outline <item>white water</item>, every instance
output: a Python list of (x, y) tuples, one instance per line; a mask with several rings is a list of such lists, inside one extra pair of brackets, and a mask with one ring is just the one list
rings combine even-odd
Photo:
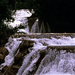
[[(71, 39), (73, 38), (67, 37), (62, 37), (59, 39), (54, 38), (50, 39), (46, 38), (38, 39), (32, 39), (36, 41), (36, 44), (34, 44), (33, 51), (29, 54), (28, 54), (24, 60), (22, 65), (17, 74), (18, 75), (33, 75), (28, 72), (32, 72), (30, 71), (34, 70), (35, 66), (35, 62), (37, 62), (38, 58), (40, 55), (39, 56), (39, 51), (43, 50), (44, 48), (46, 50), (47, 54), (46, 55), (41, 62), (35, 74), (36, 75), (75, 75), (75, 54), (73, 53), (68, 53), (70, 52), (66, 53), (66, 50), (61, 50), (60, 53), (55, 51), (57, 50), (55, 49), (56, 50), (48, 49), (48, 52), (46, 48), (48, 47), (43, 45), (45, 43), (47, 45), (60, 45), (58, 44), (62, 45), (66, 44), (64, 45), (73, 45), (71, 44), (75, 45), (75, 38)], [(31, 57), (34, 58), (32, 62), (30, 59)], [(31, 62), (31, 65), (30, 63), (27, 67), (28, 62)], [(32, 55), (34, 54), (38, 56), (36, 56)], [(38, 50), (38, 54), (36, 54), (37, 52)], [(27, 65), (26, 63), (27, 61)]]
[[(16, 32), (20, 32), (29, 33), (30, 26), (28, 25), (28, 21), (27, 17), (30, 17), (33, 13), (33, 9), (31, 12), (27, 9), (20, 9), (22, 10), (18, 10), (14, 13), (16, 14), (12, 16), (15, 20), (14, 22), (8, 22), (4, 21), (4, 23), (8, 25), (9, 27), (13, 27), (13, 28), (17, 26), (17, 28), (20, 24), (27, 27), (24, 29), (20, 29)], [(39, 26), (39, 22), (38, 24), (39, 19), (36, 19), (36, 20), (32, 26), (30, 34), (31, 33), (43, 33), (47, 32), (47, 33), (51, 32), (50, 29), (49, 25), (47, 24), (48, 25), (44, 25), (44, 23), (43, 21), (40, 28)], [(47, 28), (44, 27), (46, 26)]]
[(33, 25), (31, 29), (31, 33), (39, 33), (39, 29), (38, 22), (38, 18)]
[[(40, 57), (40, 51), (44, 50), (45, 52), (46, 50), (46, 54), (40, 63), (40, 64), (37, 70), (34, 75), (75, 75), (75, 54), (73, 53), (68, 52), (67, 54), (66, 50), (64, 50), (56, 51), (56, 49), (52, 50), (51, 48), (47, 48), (47, 46), (52, 46), (50, 45), (54, 46), (58, 45), (57, 46), (61, 45), (59, 46), (65, 45), (69, 45), (67, 46), (72, 45), (74, 46), (75, 44), (75, 38), (68, 37), (62, 36), (58, 39), (57, 39), (53, 37), (50, 39), (46, 38), (42, 38), (36, 39), (37, 38), (31, 39), (27, 37), (27, 39), (25, 36), (25, 39), (34, 40), (35, 42), (33, 48), (32, 46), (32, 51), (31, 48), (28, 49), (30, 53), (27, 55), (26, 55), (24, 60), (23, 61), (22, 65), (19, 69), (16, 75), (32, 75), (31, 72), (36, 69), (36, 65), (35, 65), (38, 60)], [(16, 54), (16, 52), (17, 54), (19, 50), (18, 48), (20, 44), (21, 46), (22, 41), (19, 41), (17, 40), (22, 38), (23, 37), (17, 38), (11, 38), (10, 36), (9, 41), (9, 42), (4, 46), (8, 49), (9, 53), (7, 56), (6, 55), (5, 62), (0, 65), (1, 66), (9, 65), (7, 66), (9, 66), (13, 64), (14, 62), (14, 57)]]
[[(73, 53), (68, 52), (67, 54), (66, 50), (61, 50), (60, 52), (56, 51), (56, 49), (53, 50), (49, 48), (47, 50), (47, 46), (58, 46), (73, 45), (74, 47), (75, 43), (75, 38), (68, 37), (62, 36), (60, 37), (59, 35), (60, 38), (59, 39), (52, 37), (51, 39), (47, 38), (43, 38), (35, 39), (37, 38), (32, 39), (28, 38), (24, 38), (27, 39), (33, 40), (37, 43), (34, 43), (34, 46), (32, 48), (33, 50), (30, 49), (30, 48), (28, 49), (30, 53), (27, 55), (26, 55), (24, 60), (23, 61), (22, 65), (18, 71), (16, 75), (32, 75), (31, 72), (35, 70), (37, 66), (35, 64), (38, 60), (40, 57), (40, 51), (44, 50), (45, 52), (46, 50), (46, 54), (45, 56), (40, 63), (40, 64), (37, 70), (34, 75), (75, 75), (75, 54)], [(9, 53), (5, 58), (5, 62), (0, 65), (0, 69), (2, 69), (2, 67), (6, 65), (11, 66), (14, 62), (14, 56), (19, 52), (19, 48), (17, 48), (21, 45), (22, 41), (19, 41), (17, 40), (22, 38), (12, 38), (10, 37), (8, 42), (5, 46), (9, 52)], [(24, 15), (25, 14), (24, 10), (20, 10), (22, 11), (18, 11), (16, 15), (17, 16), (12, 16), (15, 17), (15, 22), (13, 24), (11, 22), (11, 26), (12, 25), (14, 26), (14, 24), (16, 25), (17, 22), (17, 25), (21, 23), (22, 21), (22, 23), (26, 23), (27, 21), (27, 20)], [(32, 27), (31, 33), (32, 32), (39, 32), (39, 31), (40, 30), (40, 32), (42, 31), (45, 32), (44, 26), (42, 25), (44, 24), (40, 25), (43, 26), (41, 29), (39, 29), (39, 28), (38, 25), (38, 20), (36, 20), (36, 21)], [(26, 31), (24, 32), (29, 32), (29, 26)], [(21, 17), (23, 18), (20, 18)]]
[[(36, 20), (33, 25), (31, 29), (31, 32), (29, 33), (50, 33), (51, 32), (48, 22), (47, 25), (45, 25), (43, 21), (40, 27), (39, 23), (39, 19), (36, 19)], [(46, 28), (44, 27), (46, 26)]]
[[(62, 50), (61, 51), (59, 54), (57, 54), (51, 50), (49, 52), (44, 58), (41, 62), (41, 63), (35, 75), (68, 75), (66, 74), (72, 75), (70, 74), (74, 75), (75, 73), (75, 69), (74, 71), (75, 67), (75, 57), (74, 59), (75, 55), (74, 53), (67, 53)], [(55, 59), (55, 57), (56, 57), (56, 58)]]
[(20, 24), (25, 26), (25, 24), (27, 28), (23, 29), (19, 29), (18, 32), (22, 32), (29, 33), (29, 29), (27, 17), (29, 17), (33, 14), (27, 9), (20, 9), (22, 10), (18, 10), (14, 13), (16, 14), (12, 16), (15, 20), (14, 22), (8, 22), (4, 21), (5, 24), (8, 24), (9, 28), (10, 26), (14, 28), (15, 27), (17, 26), (17, 28)]
[(20, 41), (16, 41), (18, 40), (14, 38), (14, 39), (10, 37), (8, 41), (8, 43), (6, 43), (5, 47), (8, 51), (9, 53), (5, 58), (5, 62), (0, 65), (0, 69), (1, 69), (5, 66), (8, 65), (6, 66), (11, 66), (14, 62), (14, 57), (17, 53), (19, 50), (18, 48), (19, 46), (22, 42)]
[[(68, 53), (70, 52), (66, 53), (66, 50), (61, 50), (60, 52), (56, 52), (56, 49), (52, 50), (53, 49), (48, 49), (47, 51), (47, 46), (50, 45), (75, 45), (75, 38), (67, 37), (62, 37), (59, 39), (54, 38), (50, 39), (46, 38), (38, 39), (34, 38), (36, 39), (31, 39), (36, 41), (36, 45), (35, 43), (32, 51), (30, 51), (30, 52), (25, 58), (22, 65), (18, 71), (17, 75), (33, 75), (28, 72), (30, 72), (35, 69), (35, 64), (37, 61), (40, 55), (39, 54), (40, 51), (45, 49), (47, 53), (43, 59), (42, 60), (35, 74), (36, 75), (74, 75), (75, 73), (75, 54), (73, 53)], [(43, 45), (47, 44), (46, 45), (46, 46)], [(31, 60), (32, 57), (33, 60)], [(30, 64), (27, 63), (31, 62), (30, 63)]]

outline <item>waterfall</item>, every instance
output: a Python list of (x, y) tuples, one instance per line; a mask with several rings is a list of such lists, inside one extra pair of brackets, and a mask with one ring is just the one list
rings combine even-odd
[(8, 65), (6, 66), (11, 66), (14, 62), (14, 58), (17, 53), (19, 49), (18, 49), (21, 44), (21, 41), (17, 41), (14, 37), (14, 39), (10, 37), (8, 41), (8, 43), (6, 43), (5, 47), (8, 51), (9, 53), (5, 58), (5, 62), (0, 65), (1, 66), (2, 66), (0, 69), (5, 66)]
[[(72, 44), (75, 45), (75, 38), (71, 39), (73, 38), (67, 37), (62, 37), (59, 39), (54, 38), (50, 39), (46, 38), (38, 39), (31, 39), (34, 40), (36, 42), (33, 47), (33, 50), (31, 51), (30, 52), (25, 58), (23, 61), (22, 65), (18, 71), (17, 75), (57, 75), (55, 74), (62, 75), (68, 75), (75, 74), (75, 55), (74, 53), (66, 52), (68, 51), (63, 49), (59, 50), (56, 48), (53, 49), (49, 47), (46, 46), (50, 45), (52, 46), (56, 45), (54, 46), (59, 46), (60, 43), (61, 46), (65, 46), (67, 43), (67, 46), (72, 45)], [(40, 61), (40, 64), (39, 62), (37, 67), (37, 63), (38, 61)], [(61, 42), (64, 41), (66, 42)], [(44, 54), (45, 52), (45, 56)]]
[[(56, 45), (54, 46), (59, 46), (60, 43), (62, 45), (60, 46), (65, 46), (67, 44), (68, 46), (73, 44), (74, 46), (75, 42), (75, 41), (74, 37), (73, 39), (69, 37), (61, 37), (60, 39), (52, 38), (51, 40), (49, 39), (44, 38), (40, 39), (33, 39), (31, 40), (35, 40), (36, 44), (35, 42), (33, 49), (25, 58), (21, 67), (18, 71), (17, 75), (57, 75), (55, 74), (62, 75), (68, 75), (75, 74), (75, 54), (73, 53), (67, 52), (66, 50), (62, 50), (58, 51), (58, 49), (54, 48), (55, 49), (50, 49), (52, 48), (46, 46), (50, 45), (52, 46)], [(39, 59), (41, 58), (40, 52), (42, 51), (44, 56), (45, 57), (43, 57), (38, 65), (39, 65), (37, 69), (36, 63), (40, 60)], [(66, 42), (62, 42), (62, 40), (64, 41)], [(44, 54), (45, 51), (45, 56)], [(32, 72), (35, 71), (34, 73)]]
[(41, 20), (37, 19), (36, 20), (32, 26), (30, 34), (31, 33), (50, 33), (51, 31), (48, 23), (46, 24), (45, 25), (43, 21), (40, 25), (39, 22)]
[[(29, 35), (26, 34), (26, 36), (21, 37), (23, 36), (18, 37), (17, 35), (17, 37), (15, 36), (16, 37), (11, 36), (8, 41), (8, 43), (6, 43), (5, 47), (9, 52), (9, 53), (5, 58), (5, 62), (0, 65), (0, 70), (2, 70), (6, 65), (11, 67), (11, 69), (16, 73), (12, 74), (15, 75), (13, 74), (17, 75), (57, 75), (55, 74), (60, 75), (74, 75), (75, 73), (75, 53), (74, 55), (75, 47), (75, 37), (65, 36), (59, 36), (59, 35), (55, 37), (53, 36), (52, 38), (52, 34), (49, 35), (50, 34), (40, 34), (42, 35), (38, 34), (37, 36), (37, 34), (33, 36), (32, 34), (27, 34)], [(15, 58), (17, 54), (21, 54), (22, 51), (22, 56), (20, 58), (20, 65), (18, 64), (19, 62), (17, 61), (16, 62), (16, 64), (14, 64), (15, 62)], [(10, 72), (7, 72), (6, 70), (6, 74), (10, 73), (11, 72), (13, 71), (9, 70), (7, 70), (10, 71)], [(28, 52), (29, 53), (26, 53), (23, 51), (26, 51), (26, 47)], [(16, 69), (17, 69), (17, 72), (16, 70), (16, 72), (13, 70)], [(12, 67), (14, 66), (16, 67), (13, 69)], [(17, 68), (16, 66), (20, 66), (19, 67), (18, 69)], [(17, 56), (17, 60), (18, 60), (19, 59)], [(33, 45), (32, 47), (32, 43), (33, 41)], [(32, 36), (35, 38), (30, 37)], [(45, 37), (46, 35), (48, 36), (46, 37)], [(26, 54), (24, 56), (24, 53)]]
[[(48, 23), (46, 23), (42, 22), (39, 27), (39, 19), (36, 19), (35, 23), (33, 24), (31, 29), (31, 33), (29, 33), (29, 26), (28, 27), (26, 31), (28, 32), (28, 34), (20, 34), (22, 35), (18, 34), (18, 33), (12, 36), (8, 39), (8, 43), (5, 44), (5, 48), (8, 50), (9, 54), (5, 57), (4, 61), (5, 62), (0, 64), (0, 74), (2, 75), (1, 73), (5, 74), (3, 75), (9, 75), (7, 74), (14, 75), (75, 75), (75, 53), (74, 55), (75, 49), (75, 34), (52, 34), (54, 33), (48, 34), (41, 34), (47, 32), (51, 32)], [(24, 22), (25, 18), (24, 16), (24, 20), (20, 20), (18, 17), (16, 20), (18, 19), (23, 22)], [(27, 22), (27, 18), (26, 20), (25, 24)], [(23, 19), (23, 15), (24, 15), (23, 13), (22, 17)], [(28, 26), (28, 23), (27, 24)]]
[(29, 33), (29, 29), (27, 16), (28, 17), (29, 17), (33, 14), (28, 10), (30, 9), (19, 9), (21, 10), (16, 10), (15, 14), (11, 16), (14, 18), (14, 22), (6, 22), (6, 20), (3, 22), (6, 24), (10, 27), (14, 27), (13, 28), (17, 26), (18, 27), (20, 25), (26, 26), (26, 28), (22, 29), (20, 29), (16, 32), (20, 32)]
[(37, 18), (34, 24), (33, 24), (31, 29), (31, 33), (39, 33), (39, 28), (38, 24), (38, 20)]
[(40, 31), (40, 33), (51, 33), (51, 31), (48, 23), (45, 23), (44, 20), (41, 24)]
[[(4, 23), (7, 24), (9, 27), (11, 26), (11, 27), (13, 27), (13, 28), (17, 26), (18, 27), (20, 24), (27, 27), (25, 29), (19, 29), (17, 32), (24, 32), (24, 33), (29, 33), (30, 32), (30, 33), (50, 33), (51, 31), (48, 23), (44, 23), (44, 21), (40, 25), (39, 22), (40, 20), (38, 18), (36, 20), (35, 19), (33, 19), (33, 17), (30, 18), (33, 19), (33, 20), (30, 21), (30, 23), (28, 23), (28, 19), (26, 19), (32, 15), (32, 13), (28, 9), (21, 9), (21, 10), (18, 10), (15, 12), (15, 15), (12, 16), (14, 18), (14, 22), (6, 22), (5, 20)], [(33, 21), (34, 23), (31, 22)], [(31, 24), (33, 24), (31, 25)], [(34, 20), (34, 21), (33, 20)], [(30, 24), (30, 25), (29, 25)]]

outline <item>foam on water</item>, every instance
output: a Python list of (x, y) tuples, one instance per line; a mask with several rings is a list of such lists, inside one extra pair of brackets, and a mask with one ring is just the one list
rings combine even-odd
[[(11, 16), (14, 18), (14, 22), (8, 22), (4, 21), (4, 23), (10, 27), (14, 27), (13, 28), (17, 26), (18, 27), (20, 25), (27, 26), (25, 27), (27, 28), (23, 29), (17, 31), (20, 32), (29, 33), (29, 30), (31, 30), (30, 33), (50, 33), (51, 32), (50, 29), (48, 22), (46, 25), (46, 28), (44, 23), (43, 21), (41, 25), (39, 25), (39, 19), (36, 19), (36, 20), (33, 25), (29, 26), (28, 24), (28, 20), (27, 17), (30, 17), (33, 13), (33, 9), (31, 12), (27, 9), (22, 9), (20, 10), (16, 10), (15, 15)], [(32, 26), (32, 27), (31, 28), (31, 26)]]
[[(65, 45), (71, 46), (69, 45), (75, 45), (75, 38), (67, 37), (63, 36), (59, 36), (59, 38), (56, 38), (52, 37), (51, 39), (47, 38), (43, 38), (35, 39), (37, 38), (31, 39), (27, 37), (27, 39), (31, 40), (34, 40), (35, 42), (33, 48), (32, 46), (32, 51), (30, 48), (28, 49), (30, 53), (26, 55), (23, 61), (22, 65), (19, 69), (16, 75), (27, 75), (31, 74), (28, 72), (31, 72), (36, 69), (35, 63), (37, 62), (40, 57), (40, 51), (44, 50), (45, 52), (46, 50), (46, 55), (44, 57), (41, 61), (34, 75), (74, 75), (75, 73), (75, 55), (74, 53), (66, 52), (66, 50), (63, 50), (57, 51), (57, 49), (53, 49), (53, 51), (51, 48), (47, 48), (47, 46), (51, 46), (51, 45), (53, 46), (58, 45), (56, 46), (62, 45), (60, 46)], [(8, 41), (9, 41), (5, 46), (9, 52), (9, 53), (5, 58), (5, 62), (1, 64), (5, 66), (6, 65), (10, 66), (11, 65), (14, 63), (14, 57), (18, 50), (20, 49), (18, 49), (19, 45), (23, 42), (22, 41), (18, 41), (18, 39), (26, 39), (25, 37), (16, 38), (12, 38), (10, 37)]]
[(24, 29), (18, 30), (18, 32), (22, 32), (29, 33), (29, 29), (27, 16), (28, 17), (29, 17), (33, 14), (27, 9), (23, 9), (19, 10), (16, 10), (15, 15), (11, 16), (15, 19), (14, 22), (8, 22), (4, 21), (4, 23), (8, 25), (9, 27), (13, 27), (13, 28), (17, 26), (17, 28), (20, 24), (25, 26), (26, 24), (26, 28)]
[(5, 47), (8, 51), (9, 53), (5, 58), (5, 62), (0, 65), (1, 66), (3, 66), (1, 67), (0, 68), (1, 70), (2, 68), (2, 67), (8, 65), (6, 66), (11, 66), (14, 62), (14, 57), (18, 51), (19, 49), (18, 50), (19, 45), (23, 42), (21, 41), (17, 41), (17, 39), (13, 38), (10, 37), (8, 41), (8, 43), (6, 43)]
[(39, 28), (38, 24), (38, 20), (37, 18), (31, 29), (31, 33), (39, 33)]
[[(50, 60), (50, 56), (45, 56), (45, 57), (41, 63), (35, 75), (40, 74), (40, 75), (74, 75), (75, 74), (75, 58), (73, 58), (75, 56), (74, 53), (65, 53), (65, 54), (62, 54), (61, 53), (59, 55), (56, 55), (56, 58), (52, 62), (51, 61), (48, 61), (46, 62), (46, 60)], [(43, 70), (40, 72), (41, 69)], [(52, 58), (53, 56), (51, 56)], [(44, 66), (43, 63), (44, 63)], [(62, 55), (62, 57), (61, 56)], [(63, 56), (64, 55), (64, 57)], [(63, 57), (63, 58), (62, 57)], [(46, 62), (46, 63), (45, 62)], [(47, 65), (46, 65), (47, 64)]]
[(39, 21), (38, 17), (31, 28), (30, 34), (31, 33), (50, 33), (51, 31), (48, 23), (46, 24), (46, 28), (44, 22), (43, 22), (39, 25), (40, 20)]
[(75, 38), (67, 37), (63, 36), (58, 39), (53, 37), (51, 39), (45, 38), (39, 39), (39, 42), (43, 43), (41, 44), (54, 45), (75, 45)]
[[(35, 74), (36, 75), (74, 75), (75, 73), (75, 54), (74, 53), (70, 53), (68, 52), (67, 54), (66, 50), (61, 50), (60, 52), (56, 52), (56, 50), (48, 49), (47, 54), (42, 60), (40, 63), (40, 64)], [(31, 54), (35, 54), (35, 53), (37, 50), (40, 51), (47, 48), (48, 45), (62, 45), (60, 46), (65, 45), (75, 45), (75, 38), (67, 37), (63, 36), (58, 39), (52, 37), (51, 39), (45, 38), (40, 39), (36, 39), (36, 38), (30, 40), (35, 40), (36, 43), (34, 44), (33, 51), (30, 51), (32, 52), (28, 55), (27, 56), (24, 60), (25, 60), (25, 62), (29, 62), (27, 60), (34, 55)], [(18, 72), (17, 75), (20, 75), (20, 72), (21, 72), (22, 75), (29, 75), (29, 73), (28, 73), (32, 67), (33, 70), (34, 64), (33, 62), (34, 62), (34, 60), (35, 60), (35, 63), (37, 60), (36, 57), (34, 56), (35, 59), (31, 61), (33, 64), (31, 64), (25, 69), (21, 67), (19, 70)], [(25, 67), (23, 66), (27, 64), (26, 63), (22, 63), (24, 64), (21, 66)], [(29, 58), (26, 60), (26, 59), (28, 56)], [(20, 71), (21, 70), (22, 70), (24, 71)]]

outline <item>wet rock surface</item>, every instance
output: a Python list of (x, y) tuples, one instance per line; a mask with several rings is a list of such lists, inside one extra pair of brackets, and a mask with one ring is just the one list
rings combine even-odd
[(36, 18), (33, 14), (32, 16), (28, 18), (28, 22), (29, 28), (29, 32), (31, 32), (31, 29), (34, 23), (37, 18), (37, 16)]
[[(18, 39), (18, 41), (23, 41), (23, 44), (19, 47), (19, 51), (17, 53), (14, 58), (14, 62), (11, 66), (7, 66), (7, 65), (2, 68), (2, 70), (0, 70), (0, 75), (4, 75), (2, 74), (7, 75), (18, 75), (17, 73), (19, 70), (23, 63), (23, 62), (28, 55), (30, 55), (28, 58), (28, 62), (26, 62), (27, 60), (24, 62), (28, 65), (24, 65), (26, 66), (25, 69), (25, 73), (24, 71), (23, 75), (34, 75), (38, 74), (37, 75), (41, 74), (41, 72), (43, 73), (47, 73), (45, 72), (49, 70), (46, 69), (44, 72), (43, 69), (47, 66), (49, 65), (47, 64), (51, 64), (48, 66), (51, 66), (52, 68), (53, 64), (58, 64), (59, 66), (60, 68), (57, 69), (60, 70), (61, 66), (59, 64), (61, 64), (62, 62), (59, 63), (59, 62), (61, 59), (58, 57), (62, 57), (62, 60), (65, 59), (63, 60), (67, 59), (69, 62), (69, 58), (70, 56), (71, 58), (70, 53), (73, 54), (75, 53), (75, 47), (74, 45), (70, 46), (72, 45), (68, 46), (67, 45), (63, 46), (58, 46), (60, 45), (56, 46), (48, 46), (45, 44), (42, 46), (47, 46), (46, 48), (41, 50), (40, 48), (39, 50), (37, 46), (38, 51), (37, 49), (34, 53), (34, 51), (33, 47), (35, 43), (38, 44), (34, 41), (29, 39)], [(4, 61), (5, 56), (8, 55), (8, 52), (6, 48), (2, 47), (1, 49), (0, 47), (0, 63), (3, 63)], [(74, 72), (75, 67), (75, 65), (73, 69), (72, 67), (73, 71), (72, 72)], [(75, 59), (75, 56), (73, 55), (72, 55), (74, 59)], [(39, 42), (43, 44), (41, 41)], [(31, 51), (28, 50), (30, 49)], [(30, 36), (29, 34), (28, 36)], [(38, 36), (40, 36), (39, 34)], [(71, 69), (69, 70), (71, 71)], [(68, 71), (67, 69), (66, 71)], [(48, 36), (49, 38), (49, 35)], [(65, 56), (67, 57), (64, 57)]]
[[(29, 48), (33, 47), (34, 43), (34, 41), (30, 40), (25, 40), (21, 39), (18, 41), (24, 41), (21, 47), (20, 48), (19, 52), (17, 54), (14, 58), (14, 65), (13, 63), (10, 67), (8, 66), (4, 66), (0, 72), (0, 75), (4, 74), (5, 75), (16, 75), (17, 72), (22, 64), (25, 57), (25, 55), (29, 54), (28, 48)], [(4, 62), (4, 59), (5, 57), (8, 53), (9, 52), (5, 49), (7, 48), (2, 47), (1, 49), (0, 47), (0, 64)]]
[(7, 49), (3, 47), (0, 47), (0, 64), (4, 62), (4, 58), (5, 58), (7, 54), (8, 56), (8, 52), (9, 53)]

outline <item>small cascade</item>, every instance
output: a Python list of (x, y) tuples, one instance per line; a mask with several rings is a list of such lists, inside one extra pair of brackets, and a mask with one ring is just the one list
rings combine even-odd
[[(36, 44), (34, 46), (32, 51), (30, 51), (32, 52), (28, 54), (25, 58), (21, 67), (18, 71), (17, 75), (45, 75), (43, 74), (48, 75), (54, 75), (56, 74), (61, 75), (65, 75), (70, 74), (68, 75), (75, 74), (75, 69), (74, 71), (75, 67), (75, 64), (74, 66), (75, 60), (74, 56), (75, 57), (74, 53), (71, 53), (68, 51), (67, 53), (67, 50), (64, 50), (64, 46), (66, 45), (63, 45), (64, 43), (65, 42), (61, 43), (61, 46), (63, 46), (63, 50), (59, 49), (59, 51), (56, 47), (53, 49), (49, 47), (46, 46), (49, 45), (50, 42), (50, 45), (54, 47), (53, 45), (60, 46), (59, 45), (60, 41), (61, 42), (60, 40), (64, 39), (62, 40), (66, 41), (65, 44), (68, 44), (69, 40), (67, 43), (67, 41), (69, 38), (71, 42), (70, 43), (73, 41), (74, 41), (73, 44), (75, 43), (74, 39), (72, 39), (69, 37), (65, 38), (67, 37), (61, 37), (61, 38), (57, 40), (58, 39), (53, 38), (51, 39), (56, 39), (54, 40), (46, 39), (47, 38), (39, 39), (33, 39), (36, 40)], [(57, 41), (53, 44), (52, 45), (51, 41), (54, 42), (56, 40)], [(31, 62), (30, 63), (30, 64), (27, 63)], [(59, 40), (59, 44), (58, 42)], [(74, 52), (74, 48), (73, 51)], [(38, 51), (38, 55), (37, 53)], [(37, 65), (38, 63), (38, 67)]]
[(44, 25), (44, 22), (42, 22), (40, 30), (40, 34), (41, 32), (44, 33), (46, 32)]
[(37, 18), (33, 25), (31, 29), (31, 33), (39, 33), (39, 28), (38, 24), (38, 20)]
[(8, 51), (9, 53), (5, 58), (5, 62), (0, 65), (0, 71), (4, 66), (8, 65), (6, 66), (11, 66), (14, 62), (14, 58), (19, 50), (20, 44), (21, 46), (22, 41), (17, 41), (14, 37), (14, 39), (10, 37), (8, 41), (8, 43), (6, 43), (5, 47)]
[(50, 33), (51, 31), (48, 23), (41, 22), (43, 23), (39, 24), (39, 19), (36, 19), (36, 20), (32, 26), (30, 34), (31, 33)]
[(15, 14), (11, 16), (14, 18), (14, 22), (8, 22), (4, 21), (4, 23), (8, 25), (10, 27), (14, 27), (12, 28), (17, 27), (20, 25), (25, 26), (26, 26), (26, 28), (20, 29), (17, 31), (20, 32), (29, 33), (29, 29), (27, 16), (28, 17), (29, 17), (33, 14), (27, 9), (23, 9), (19, 10), (16, 10)]
[[(46, 23), (43, 21), (40, 25), (39, 22), (40, 20), (36, 17), (30, 17), (32, 14), (28, 9), (20, 9), (22, 10), (18, 10), (14, 13), (16, 14), (12, 16), (14, 18), (14, 22), (8, 22), (4, 21), (4, 23), (8, 25), (10, 27), (14, 27), (12, 28), (17, 27), (20, 25), (25, 26), (26, 26), (26, 28), (18, 29), (17, 33), (18, 32), (31, 33), (50, 33), (51, 31), (48, 23)], [(27, 17), (28, 18), (29, 16), (30, 18), (32, 20), (28, 21)]]
[(51, 31), (48, 23), (46, 24), (45, 25), (43, 21), (40, 28), (40, 33), (50, 33)]
[(75, 60), (74, 56), (75, 57), (74, 53), (73, 53), (68, 52), (67, 54), (66, 50), (64, 51), (65, 50), (58, 51), (55, 49), (53, 50), (49, 48), (47, 49), (49, 50), (48, 53), (43, 59), (40, 64), (38, 69), (35, 74), (36, 75), (57, 75), (55, 74), (60, 75), (69, 75), (73, 74), (74, 75), (75, 73), (75, 69), (74, 71), (75, 67), (75, 63), (74, 65), (75, 61)]
[[(17, 34), (17, 37), (13, 37), (13, 36), (9, 38), (8, 43), (6, 43), (5, 47), (8, 51), (9, 53), (5, 58), (5, 62), (0, 65), (0, 73), (2, 73), (3, 71), (3, 73), (8, 75), (8, 72), (11, 75), (57, 75), (55, 74), (60, 75), (75, 75), (75, 53), (74, 55), (75, 49), (75, 37), (65, 36), (59, 36), (59, 35), (55, 37), (50, 34), (51, 35), (45, 34), (40, 34), (42, 35), (38, 34), (38, 35), (36, 33), (37, 36), (34, 36), (31, 34), (25, 34), (25, 36), (18, 36)], [(40, 38), (36, 37), (39, 36), (42, 37), (43, 35), (43, 38)], [(46, 35), (49, 37), (45, 37)], [(6, 69), (7, 67), (9, 70)], [(6, 65), (6, 68), (5, 67)]]
[[(9, 38), (8, 43), (6, 43), (5, 48), (8, 50), (9, 54), (5, 57), (4, 62), (0, 64), (0, 75), (75, 75), (75, 53), (74, 55), (75, 51), (75, 34), (69, 34), (63, 35), (66, 33), (58, 34), (52, 34), (54, 33), (48, 34), (43, 34), (41, 33), (46, 33), (51, 32), (48, 23), (42, 22), (39, 27), (39, 19), (36, 19), (35, 23), (33, 24), (31, 29), (31, 33), (29, 33), (29, 27), (27, 21), (29, 20), (22, 15), (26, 14), (24, 12), (22, 9), (22, 11), (24, 14), (19, 16), (22, 16), (22, 18), (17, 17), (15, 18), (17, 22), (21, 22), (26, 23), (27, 27), (26, 30), (28, 34), (18, 35), (18, 32), (17, 34), (16, 32), (17, 35), (14, 35)], [(18, 11), (19, 12), (18, 15), (21, 14), (21, 11), (20, 12)], [(0, 55), (2, 55), (1, 53)], [(34, 33), (36, 34), (33, 34)]]

